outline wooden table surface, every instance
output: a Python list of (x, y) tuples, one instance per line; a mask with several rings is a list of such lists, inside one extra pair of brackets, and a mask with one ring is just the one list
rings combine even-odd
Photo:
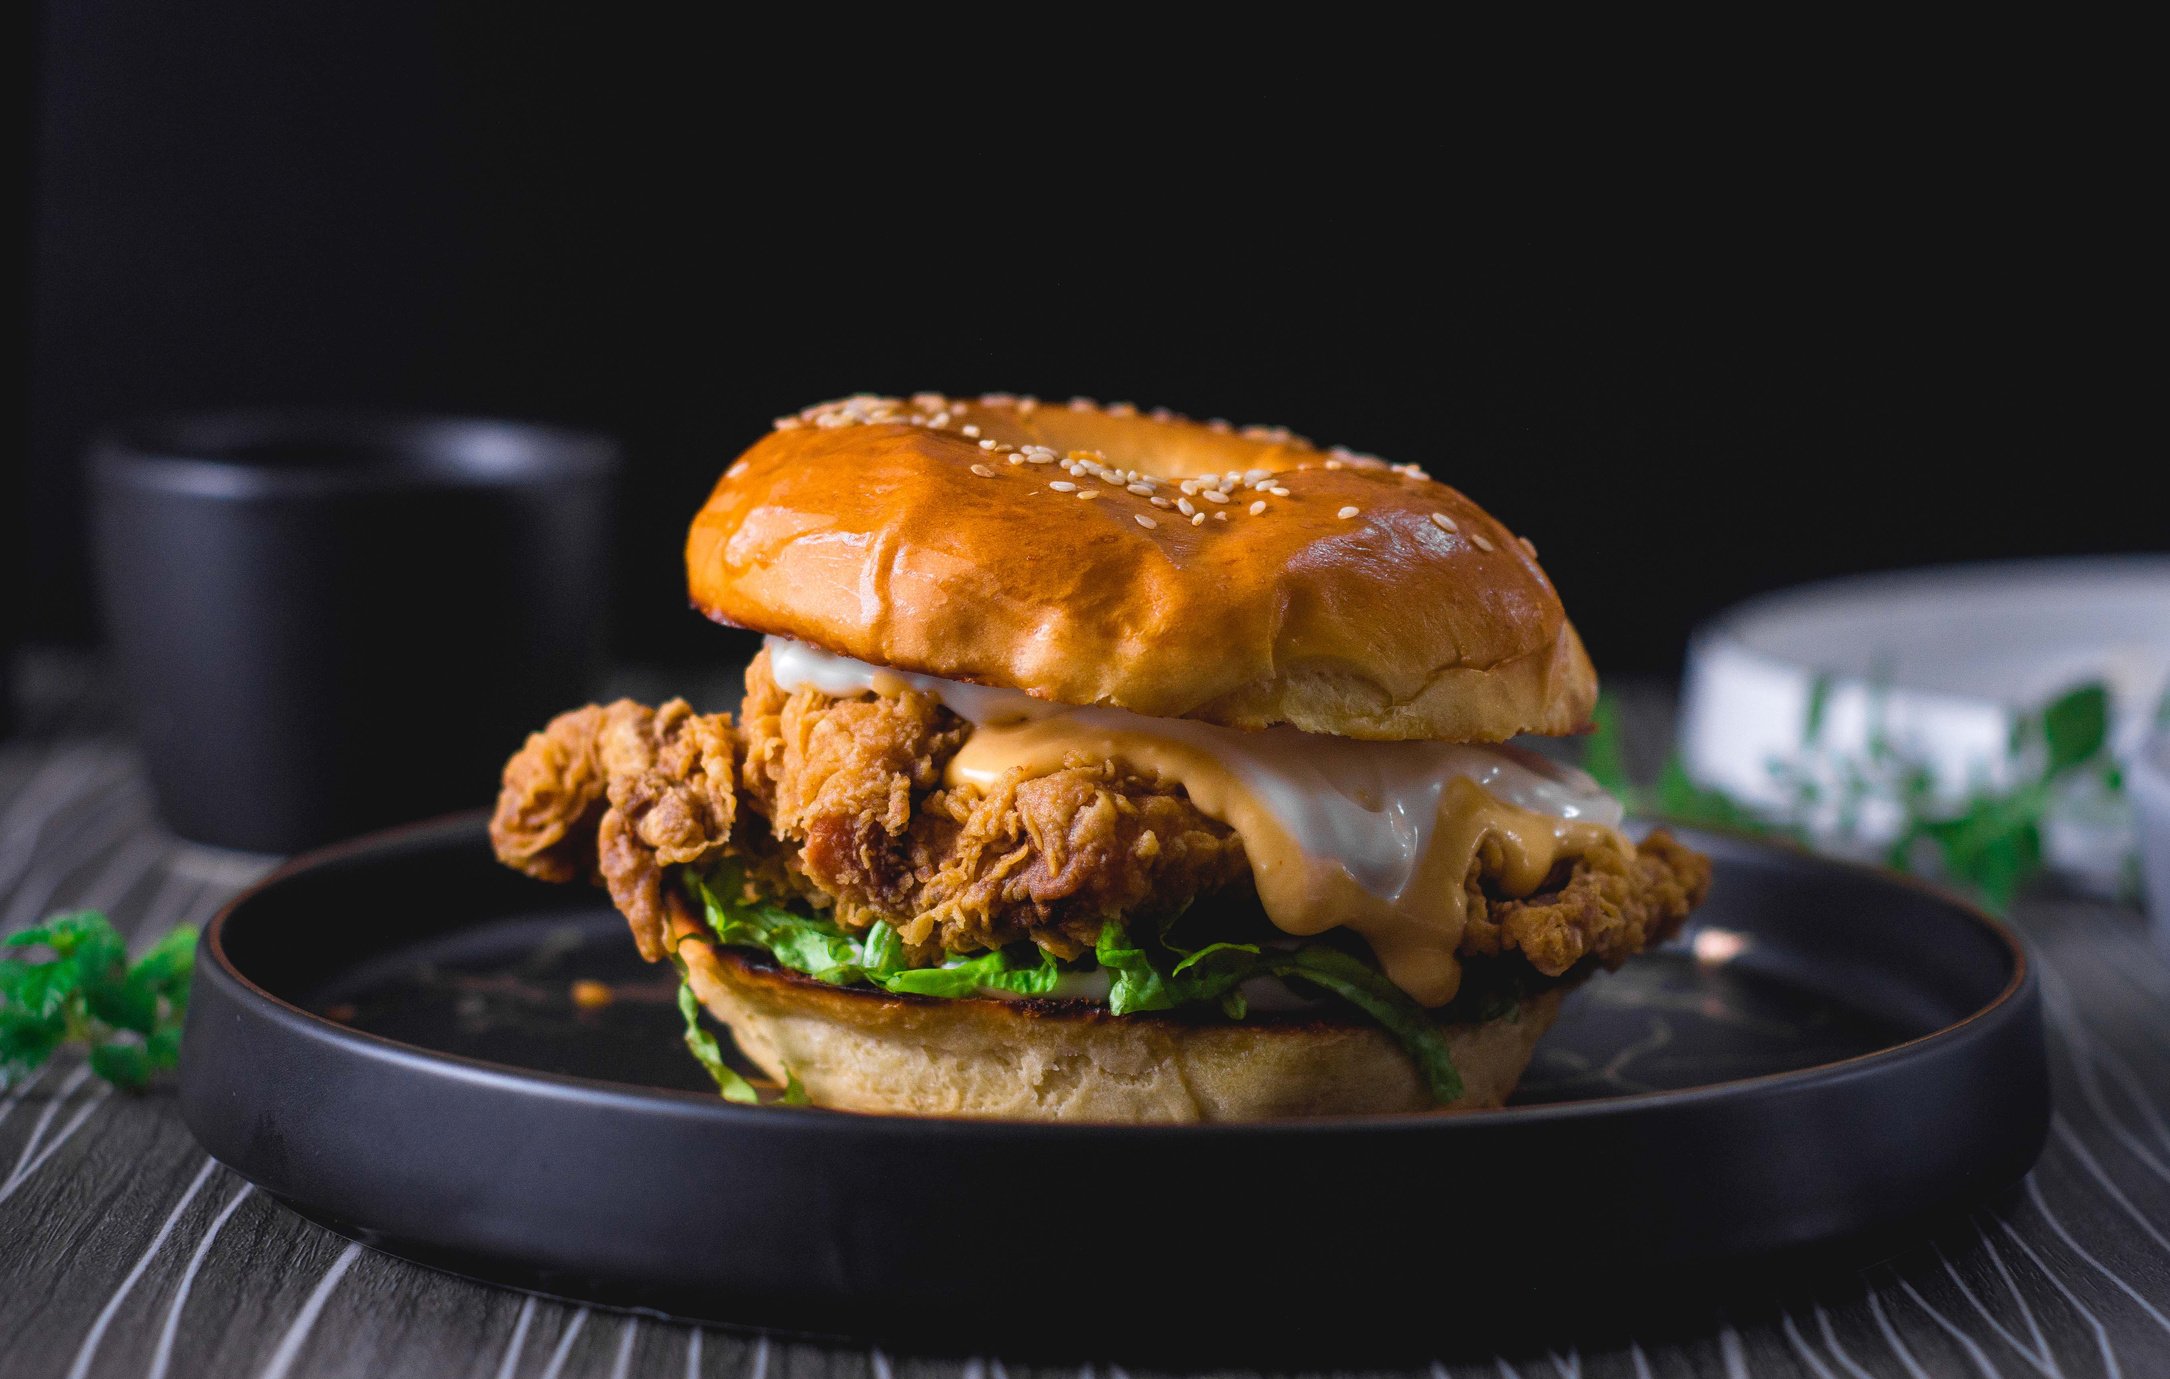
[[(580, 1307), (469, 1282), (370, 1251), (301, 1219), (205, 1156), (179, 1118), (170, 1091), (114, 1093), (70, 1055), (0, 1095), (0, 1379), (76, 1376), (474, 1376), (478, 1379), (648, 1375), (986, 1376), (1078, 1374), (991, 1356), (928, 1359)], [(1412, 1374), (1503, 1378), (1770, 1374), (1820, 1379), (1935, 1375), (2170, 1376), (2170, 972), (2131, 910), (2065, 899), (2034, 899), (2015, 916), (2043, 970), (2058, 1111), (2044, 1160), (2017, 1192), (1869, 1271), (1819, 1281), (1688, 1334), (1474, 1356), (1456, 1347), (1454, 1318), (1443, 1308), (1439, 1359)], [(63, 908), (101, 908), (140, 944), (181, 920), (202, 923), (268, 863), (181, 844), (159, 827), (141, 769), (100, 679), (86, 662), (49, 656), (25, 660), (21, 731), (0, 747), (0, 934)], [(1084, 1373), (1144, 1376), (1154, 1370), (1112, 1354)]]

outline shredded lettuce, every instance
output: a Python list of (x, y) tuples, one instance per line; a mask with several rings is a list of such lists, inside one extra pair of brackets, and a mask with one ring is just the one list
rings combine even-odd
[(1133, 940), (1123, 925), (1105, 923), (1096, 944), (1095, 956), (1110, 978), (1109, 1006), (1114, 1015), (1173, 1009), (1190, 1003), (1218, 1003), (1231, 1018), (1242, 1019), (1247, 1010), (1237, 987), (1257, 973), (1261, 950), (1247, 945), (1219, 944), (1187, 954), (1171, 949), (1155, 955)]
[(794, 1072), (786, 1068), (787, 1081), (779, 1099), (780, 1104), (790, 1106), (811, 1106), (810, 1096)]
[[(757, 1105), (760, 1099), (756, 1088), (745, 1078), (727, 1064), (715, 1037), (699, 1023), (700, 1005), (690, 985), (682, 977), (678, 995), (678, 1005), (685, 1023), (684, 1039), (689, 1049), (715, 1082), (722, 1097), (730, 1102)], [(795, 1076), (791, 1085), (796, 1086)]]
[(1239, 987), (1254, 978), (1269, 977), (1301, 981), (1320, 988), (1358, 1008), (1392, 1034), (1412, 1058), (1436, 1102), (1446, 1104), (1462, 1096), (1463, 1086), (1442, 1032), (1433, 1017), (1375, 967), (1329, 944), (1311, 944), (1292, 950), (1219, 942), (1188, 952), (1162, 934), (1152, 949), (1133, 941), (1122, 925), (1104, 925), (1095, 952), (1111, 979), (1110, 1008), (1114, 1014), (1170, 1009), (1193, 1002), (1217, 1002), (1231, 1018), (1242, 1019), (1246, 1011)]
[(1053, 990), (1061, 974), (1054, 958), (1034, 946), (1026, 955), (1023, 946), (970, 956), (952, 956), (939, 966), (910, 968), (902, 941), (891, 926), (876, 921), (862, 938), (848, 934), (824, 917), (801, 913), (764, 899), (747, 899), (742, 874), (726, 863), (706, 877), (687, 870), (686, 883), (721, 943), (762, 948), (786, 967), (831, 984), (850, 985), (862, 982), (892, 993), (955, 998), (991, 991), (1041, 996)]
[[(1137, 941), (1123, 925), (1104, 924), (1093, 954), (1110, 980), (1108, 1002), (1113, 1015), (1170, 1010), (1193, 1004), (1214, 1004), (1233, 1020), (1248, 1013), (1240, 986), (1259, 977), (1305, 982), (1353, 1005), (1379, 1023), (1410, 1055), (1435, 1100), (1443, 1105), (1460, 1097), (1464, 1088), (1437, 1021), (1374, 966), (1329, 944), (1311, 944), (1291, 950), (1220, 941), (1189, 951), (1169, 941), (1165, 926), (1149, 941)], [(904, 944), (892, 927), (877, 921), (862, 938), (848, 934), (828, 919), (748, 896), (742, 873), (728, 862), (705, 876), (686, 869), (685, 884), (721, 943), (761, 948), (786, 967), (835, 985), (865, 984), (897, 994), (964, 998), (989, 990), (1041, 996), (1053, 990), (1062, 972), (1051, 955), (1026, 945), (969, 956), (952, 955), (941, 966), (909, 967)]]
[[(674, 948), (669, 957), (680, 978), (677, 1003), (684, 1022), (684, 1042), (715, 1083), (721, 1096), (730, 1102), (753, 1105), (763, 1102), (759, 1090), (725, 1061), (719, 1042), (700, 1022), (701, 1005), (688, 978), (686, 966)], [(811, 1104), (808, 1095), (794, 1072), (785, 1067), (786, 1083), (776, 1100), (781, 1105), (800, 1106)]]
[(1273, 975), (1309, 982), (1335, 994), (1372, 1017), (1404, 1046), (1437, 1103), (1446, 1104), (1460, 1098), (1464, 1089), (1443, 1034), (1429, 1013), (1374, 967), (1345, 952), (1327, 945), (1309, 945), (1273, 964)]

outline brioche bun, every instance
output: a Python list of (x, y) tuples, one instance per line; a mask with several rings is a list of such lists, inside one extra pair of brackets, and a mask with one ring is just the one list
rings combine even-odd
[[(710, 618), (898, 669), (1021, 690), (1042, 698), (1257, 729), (1280, 723), (1350, 738), (1495, 742), (1523, 733), (1562, 734), (1583, 728), (1596, 699), (1596, 675), (1533, 551), (1461, 493), (1408, 468), (1312, 445), (1283, 431), (1241, 430), (1116, 407), (922, 395), (906, 400), (856, 398), (786, 417), (727, 471), (692, 524), (686, 554), (692, 603)], [(1183, 480), (1249, 474), (1226, 489), (1224, 503), (1180, 488)]]
[(1103, 1004), (1078, 1001), (925, 998), (822, 983), (742, 950), (688, 938), (677, 946), (692, 988), (710, 1014), (730, 1028), (740, 1049), (778, 1083), (794, 1075), (816, 1106), (845, 1111), (1031, 1121), (1216, 1122), (1489, 1108), (1505, 1102), (1566, 994), (1559, 986), (1524, 1000), (1514, 1014), (1479, 1025), (1448, 1026), (1445, 1037), (1466, 1091), (1447, 1108), (1432, 1102), (1407, 1052), (1362, 1014), (1328, 1006), (1316, 1017), (1255, 1016), (1240, 1022), (1166, 1014), (1111, 1015)]

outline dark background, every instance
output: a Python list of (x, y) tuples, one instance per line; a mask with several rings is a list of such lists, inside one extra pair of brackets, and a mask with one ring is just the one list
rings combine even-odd
[(2163, 512), (2117, 476), (2163, 474), (2159, 446), (2112, 419), (2141, 370), (2123, 343), (2146, 315), (2114, 261), (2134, 219), (2098, 150), (2032, 118), (2021, 89), (1969, 93), (1929, 119), (1841, 128), (1830, 91), (1802, 119), (1755, 126), (1725, 102), (1646, 125), (1632, 91), (1525, 145), (1537, 99), (1491, 107), (1485, 119), (1242, 79), (1204, 116), (1171, 100), (1210, 75), (1095, 81), (950, 57), (926, 35), (865, 39), (833, 53), (728, 30), (659, 32), (623, 15), (410, 3), (292, 6), (225, 0), (174, 8), (81, 0), (34, 20), (30, 441), (23, 540), (30, 636), (89, 639), (79, 454), (98, 422), (163, 409), (278, 402), (363, 404), (557, 419), (622, 436), (634, 460), (621, 522), (617, 649), (631, 658), (693, 661), (716, 636), (684, 609), (677, 560), (684, 524), (717, 471), (778, 412), (855, 390), (1078, 393), (1295, 430), (1428, 467), (1534, 538), (1603, 668), (1671, 674), (1694, 622), (1754, 591), (1850, 571), (1955, 559), (2164, 548)]

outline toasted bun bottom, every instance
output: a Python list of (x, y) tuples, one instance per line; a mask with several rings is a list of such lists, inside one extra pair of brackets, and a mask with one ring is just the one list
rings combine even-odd
[(1318, 1116), (1475, 1109), (1500, 1106), (1512, 1091), (1566, 993), (1558, 987), (1523, 1001), (1514, 1014), (1479, 1025), (1447, 1026), (1446, 1039), (1466, 1090), (1444, 1109), (1431, 1100), (1406, 1052), (1377, 1025), (1325, 1018), (1194, 1021), (1167, 1015), (1112, 1016), (1104, 1007), (1083, 1002), (922, 998), (833, 986), (692, 938), (679, 945), (694, 992), (713, 1016), (730, 1027), (740, 1048), (773, 1079), (795, 1076), (818, 1107), (862, 1112), (1036, 1121), (1227, 1122)]

